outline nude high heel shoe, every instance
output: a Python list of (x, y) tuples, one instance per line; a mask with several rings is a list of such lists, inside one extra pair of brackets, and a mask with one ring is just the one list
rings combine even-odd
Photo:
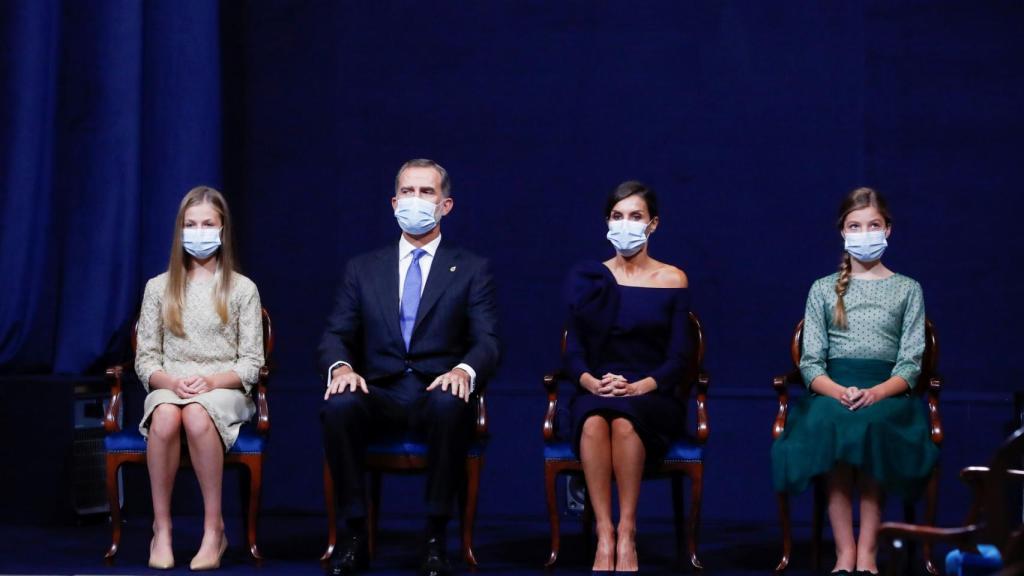
[(172, 569), (174, 566), (173, 552), (169, 557), (157, 557), (153, 552), (155, 541), (155, 537), (151, 540), (150, 553), (148, 564), (149, 568), (164, 570)]
[(198, 555), (193, 558), (190, 563), (190, 570), (195, 571), (213, 570), (219, 568), (223, 554), (224, 554), (228, 546), (226, 535), (222, 535), (218, 553), (217, 553), (216, 557), (209, 559), (201, 559)]

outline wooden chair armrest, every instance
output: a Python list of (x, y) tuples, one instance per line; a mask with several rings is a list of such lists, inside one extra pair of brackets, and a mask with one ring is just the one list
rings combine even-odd
[(773, 439), (779, 438), (785, 429), (788, 414), (789, 392), (789, 385), (798, 383), (802, 384), (802, 377), (799, 371), (795, 369), (781, 376), (775, 376), (772, 380), (772, 386), (778, 397), (778, 407), (776, 416), (773, 423), (772, 434)]
[(879, 537), (888, 540), (902, 539), (929, 542), (942, 542), (951, 544), (958, 548), (972, 548), (976, 546), (977, 539), (983, 532), (982, 526), (974, 524), (966, 526), (953, 528), (942, 528), (896, 522), (884, 522), (879, 529)]
[(545, 441), (552, 441), (555, 437), (555, 419), (557, 408), (557, 391), (559, 374), (556, 372), (545, 375), (543, 379), (543, 385), (546, 390), (548, 404), (547, 409), (543, 423), (542, 433)]
[(269, 433), (270, 427), (269, 406), (267, 400), (267, 384), (269, 380), (270, 370), (268, 366), (261, 366), (259, 374), (259, 379), (257, 383), (256, 394), (257, 416), (257, 432), (261, 434)]
[(696, 382), (697, 393), (696, 394), (696, 414), (697, 418), (696, 429), (696, 437), (699, 442), (703, 443), (707, 441), (710, 432), (709, 425), (709, 419), (707, 407), (707, 395), (710, 382), (710, 376), (705, 372), (701, 372), (698, 376)]
[(927, 393), (928, 399), (927, 399), (929, 415), (930, 429), (930, 435), (934, 444), (940, 445), (944, 437), (939, 409), (939, 398), (942, 386), (941, 378), (937, 376), (930, 378)]
[(107, 433), (115, 433), (120, 431), (121, 429), (118, 419), (121, 409), (123, 394), (123, 375), (126, 371), (131, 369), (128, 364), (120, 364), (109, 367), (105, 372), (105, 379), (109, 386), (111, 394), (110, 400), (104, 416), (103, 424), (104, 428)]
[(477, 438), (485, 438), (488, 434), (488, 424), (487, 420), (485, 396), (480, 392), (477, 397), (477, 411), (475, 425), (475, 433)]

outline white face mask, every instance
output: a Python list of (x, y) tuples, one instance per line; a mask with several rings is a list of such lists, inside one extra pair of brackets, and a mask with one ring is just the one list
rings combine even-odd
[(203, 259), (207, 258), (216, 252), (221, 245), (221, 228), (183, 228), (183, 247), (189, 254), (198, 259)]
[(422, 235), (430, 231), (438, 224), (440, 217), (437, 213), (439, 205), (417, 197), (410, 197), (398, 199), (394, 214), (402, 230), (414, 236)]
[(857, 233), (851, 232), (845, 233), (845, 250), (855, 259), (862, 262), (871, 262), (879, 260), (882, 256), (887, 246), (887, 241), (884, 229), (875, 231), (863, 232)]
[(607, 222), (609, 230), (606, 236), (618, 253), (626, 257), (632, 256), (641, 250), (648, 240), (646, 233), (649, 223), (637, 221), (623, 220), (611, 220)]

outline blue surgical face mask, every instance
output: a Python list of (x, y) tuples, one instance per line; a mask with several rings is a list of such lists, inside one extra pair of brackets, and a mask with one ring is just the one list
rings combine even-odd
[(862, 262), (872, 262), (880, 259), (885, 251), (887, 246), (887, 241), (884, 230), (873, 231), (856, 233), (848, 231), (845, 235), (845, 250), (855, 259)]
[(402, 230), (414, 236), (422, 235), (432, 230), (438, 223), (440, 218), (437, 214), (438, 204), (417, 197), (399, 198), (394, 214)]
[(610, 220), (608, 223), (609, 230), (606, 236), (618, 253), (626, 257), (632, 256), (641, 250), (648, 240), (646, 232), (649, 223), (637, 221), (623, 220)]
[(183, 248), (193, 257), (199, 259), (206, 259), (217, 251), (221, 245), (221, 228), (183, 228)]

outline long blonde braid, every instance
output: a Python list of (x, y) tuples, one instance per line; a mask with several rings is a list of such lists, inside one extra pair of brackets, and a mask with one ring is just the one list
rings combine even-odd
[(844, 300), (850, 281), (851, 273), (851, 258), (849, 253), (844, 252), (839, 269), (839, 275), (835, 287), (835, 292), (837, 296), (836, 304), (834, 308), (833, 319), (833, 324), (838, 328), (842, 330), (846, 330), (848, 326)]

